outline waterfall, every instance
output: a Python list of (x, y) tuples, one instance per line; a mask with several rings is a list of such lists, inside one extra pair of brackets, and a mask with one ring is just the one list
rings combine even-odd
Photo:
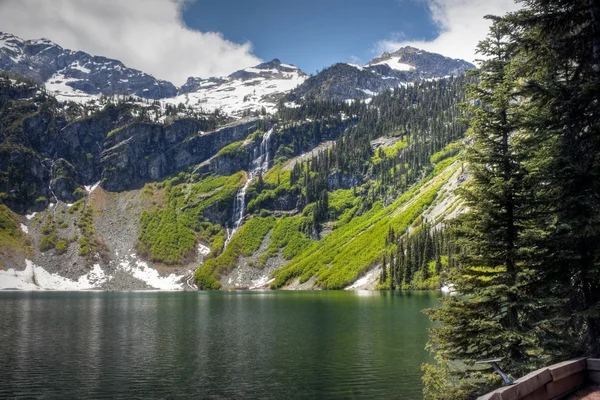
[(259, 146), (254, 149), (252, 162), (251, 163), (251, 170), (248, 175), (248, 178), (243, 187), (238, 190), (235, 197), (233, 207), (232, 224), (227, 227), (227, 236), (224, 247), (225, 249), (232, 238), (242, 224), (245, 214), (245, 197), (247, 189), (254, 178), (260, 174), (267, 172), (271, 161), (270, 157), (269, 146), (270, 138), (273, 132), (273, 129), (271, 129), (265, 133)]
[[(54, 172), (55, 159), (52, 159), (51, 162), (49, 170), (50, 177), (49, 180), (49, 184), (48, 188), (54, 199), (53, 214), (54, 217), (56, 215), (56, 211), (58, 204), (59, 201), (55, 193), (52, 188), (52, 182), (54, 179), (55, 170)], [(44, 165), (45, 167), (45, 164), (41, 164)], [(47, 166), (46, 169), (48, 169)]]

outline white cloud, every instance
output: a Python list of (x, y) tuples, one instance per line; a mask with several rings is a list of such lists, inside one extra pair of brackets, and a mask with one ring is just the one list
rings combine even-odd
[(225, 75), (239, 69), (258, 64), (261, 60), (253, 55), (251, 43), (238, 44), (225, 40), (222, 34), (217, 32), (202, 32), (186, 28), (181, 20), (181, 11), (191, 0), (1, 0), (0, 5), (0, 30), (14, 34), (24, 39), (47, 38), (64, 47), (120, 60), (126, 65), (151, 74), (158, 78), (170, 80), (177, 85), (184, 83), (188, 76), (208, 77)]
[(508, 12), (517, 10), (519, 6), (512, 0), (417, 0), (424, 2), (429, 9), (433, 20), (440, 30), (440, 34), (433, 41), (417, 40), (383, 40), (376, 43), (375, 50), (379, 54), (385, 51), (392, 52), (403, 46), (411, 46), (438, 53), (455, 58), (460, 58), (472, 63), (477, 57), (475, 51), (478, 42), (485, 38), (491, 22), (483, 18), (486, 14), (503, 15)]

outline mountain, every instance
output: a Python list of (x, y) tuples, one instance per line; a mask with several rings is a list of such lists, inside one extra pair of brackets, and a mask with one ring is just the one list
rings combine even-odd
[(191, 77), (187, 81), (179, 90), (176, 98), (164, 99), (164, 103), (176, 105), (180, 103), (193, 108), (200, 108), (206, 111), (211, 111), (219, 109), (228, 114), (239, 115), (264, 108), (266, 112), (271, 113), (275, 112), (279, 100), (290, 91), (304, 82), (309, 77), (296, 66), (282, 63), (278, 58), (255, 66), (237, 71), (226, 77), (204, 79)]
[(368, 63), (365, 67), (372, 71), (377, 72), (385, 76), (407, 76), (401, 72), (410, 72), (416, 74), (420, 79), (424, 79), (449, 76), (455, 76), (463, 73), (468, 70), (476, 68), (474, 65), (461, 59), (453, 59), (436, 53), (432, 53), (412, 47), (408, 46), (399, 49), (392, 53), (385, 52), (379, 57)]
[(182, 87), (176, 88), (172, 83), (157, 79), (143, 72), (124, 66), (120, 61), (98, 56), (92, 56), (84, 52), (65, 49), (47, 39), (24, 40), (7, 33), (0, 33), (0, 70), (11, 71), (33, 79), (41, 83), (60, 100), (70, 100), (82, 103), (98, 100), (100, 95), (132, 95), (148, 99), (159, 100), (162, 108), (183, 106), (188, 109), (200, 112), (212, 112), (218, 109), (226, 114), (238, 117), (259, 112), (274, 113), (280, 101), (284, 98), (290, 106), (300, 98), (324, 100), (366, 99), (384, 91), (415, 81), (459, 75), (475, 67), (466, 61), (454, 59), (410, 47), (404, 47), (392, 53), (385, 53), (363, 66), (344, 63), (335, 64), (310, 77), (295, 66), (283, 63), (277, 59), (237, 71), (225, 77), (190, 77)]
[[(111, 93), (113, 74), (147, 81), (153, 89), (163, 82), (111, 60), (63, 49), (47, 40), (25, 41), (3, 33), (0, 52), (4, 72), (0, 72), (0, 287), (63, 289), (161, 289), (274, 288), (311, 289), (372, 288), (390, 284), (382, 274), (382, 259), (392, 248), (413, 246), (415, 255), (398, 282), (408, 288), (439, 288), (441, 268), (448, 265), (445, 237), (439, 234), (444, 219), (462, 210), (452, 191), (465, 180), (459, 162), (465, 128), (459, 106), (470, 78), (462, 74), (468, 64), (412, 49), (386, 54), (363, 67), (339, 63), (310, 78), (295, 66), (274, 60), (215, 78), (190, 77), (184, 86), (151, 94), (160, 97), (151, 101), (137, 96), (100, 96), (95, 89)], [(369, 101), (328, 101), (365, 98)]]
[(324, 100), (334, 100), (365, 99), (382, 92), (411, 82), (460, 75), (470, 69), (475, 69), (474, 65), (463, 60), (449, 58), (435, 53), (428, 52), (411, 47), (404, 47), (392, 53), (384, 53), (379, 57), (362, 66), (344, 63), (339, 63), (325, 69), (316, 75), (308, 79), (288, 96), (288, 101), (294, 101), (302, 98)]
[(74, 51), (66, 49), (47, 39), (31, 40), (24, 40), (10, 34), (0, 32), (0, 70), (15, 72), (45, 84), (46, 89), (51, 92), (55, 92), (60, 100), (71, 100), (83, 102), (93, 99), (98, 95), (135, 95), (143, 98), (154, 99), (174, 96), (178, 93), (176, 87), (169, 82), (157, 79), (148, 74), (125, 66), (120, 61), (98, 56), (93, 56), (81, 51)]
[(239, 117), (247, 113), (264, 111), (271, 113), (275, 112), (277, 104), (283, 96), (306, 80), (308, 76), (295, 66), (282, 63), (277, 59), (237, 71), (226, 77), (214, 77), (206, 78), (190, 77), (182, 87), (176, 88), (172, 83), (157, 79), (148, 74), (125, 66), (120, 61), (98, 56), (92, 56), (84, 52), (65, 49), (48, 39), (24, 40), (13, 35), (0, 32), (0, 70), (9, 71), (31, 78), (43, 84), (48, 91), (55, 94), (58, 100), (84, 103), (98, 100), (100, 95), (132, 95), (148, 99), (161, 100), (162, 107), (183, 105), (188, 108), (198, 111), (212, 112), (218, 109), (225, 113)]

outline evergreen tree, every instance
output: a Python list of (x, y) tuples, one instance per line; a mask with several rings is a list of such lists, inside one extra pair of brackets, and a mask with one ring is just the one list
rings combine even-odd
[(382, 268), (380, 278), (380, 284), (384, 284), (387, 279), (387, 271), (386, 258), (384, 254)]
[(600, 356), (600, 93), (600, 3), (596, 0), (527, 0), (523, 10), (512, 15), (508, 19), (518, 34), (520, 79), (523, 83), (522, 94), (527, 100), (523, 106), (531, 142), (541, 144), (531, 160), (532, 184), (536, 186), (538, 198), (549, 218), (541, 228), (549, 232), (548, 236), (542, 236), (536, 245), (543, 250), (541, 290), (553, 296), (556, 316), (544, 342), (545, 350), (556, 359), (564, 359), (576, 355)]
[(460, 193), (469, 211), (456, 219), (453, 225), (453, 233), (461, 250), (457, 265), (450, 273), (449, 279), (461, 295), (444, 299), (442, 307), (428, 310), (430, 317), (442, 325), (431, 330), (430, 345), (438, 365), (425, 365), (426, 398), (442, 399), (469, 399), (500, 384), (498, 377), (492, 370), (475, 369), (472, 364), (479, 359), (504, 357), (503, 368), (517, 376), (537, 365), (539, 352), (535, 335), (536, 300), (532, 295), (534, 283), (532, 278), (533, 268), (527, 242), (532, 205), (530, 193), (524, 184), (523, 159), (525, 152), (520, 136), (520, 119), (517, 110), (518, 97), (511, 60), (515, 51), (509, 23), (495, 17), (488, 37), (478, 45), (478, 52), (486, 58), (476, 73), (480, 82), (469, 90), (471, 119), (469, 135), (474, 144), (467, 150), (466, 159), (472, 178)]

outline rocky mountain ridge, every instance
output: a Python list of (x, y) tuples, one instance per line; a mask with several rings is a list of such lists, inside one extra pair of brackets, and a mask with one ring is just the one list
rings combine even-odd
[(262, 63), (256, 66), (239, 70), (226, 77), (209, 78), (205, 79), (193, 77), (188, 78), (187, 82), (179, 89), (177, 96), (169, 99), (162, 99), (165, 104), (177, 105), (181, 103), (188, 107), (199, 108), (208, 111), (219, 109), (227, 114), (240, 116), (257, 110), (266, 113), (274, 113), (280, 100), (293, 89), (303, 83), (309, 77), (296, 66), (282, 63), (278, 58), (268, 62)]
[(385, 53), (363, 66), (345, 63), (338, 63), (325, 69), (319, 73), (313, 76), (293, 91), (288, 97), (291, 102), (297, 99), (334, 100), (367, 99), (388, 90), (417, 81), (462, 75), (468, 70), (475, 69), (474, 65), (463, 60), (455, 59), (417, 49), (412, 47), (403, 47), (392, 53)]
[(177, 92), (175, 86), (169, 82), (157, 79), (141, 71), (126, 67), (120, 61), (99, 56), (93, 56), (81, 51), (74, 51), (66, 49), (47, 39), (31, 40), (24, 40), (13, 35), (0, 32), (0, 70), (15, 72), (44, 83), (48, 90), (57, 94), (61, 100), (71, 100), (81, 102), (85, 102), (92, 99), (98, 95), (133, 95), (143, 98), (156, 99), (174, 96)]
[(0, 70), (15, 72), (40, 82), (61, 101), (75, 101), (81, 103), (96, 102), (101, 95), (135, 96), (144, 99), (158, 100), (162, 108), (182, 106), (200, 112), (212, 112), (217, 110), (238, 118), (254, 113), (275, 113), (281, 100), (286, 100), (287, 105), (293, 107), (298, 99), (337, 100), (366, 99), (388, 90), (417, 81), (459, 75), (475, 67), (466, 61), (453, 59), (410, 47), (404, 47), (392, 53), (385, 53), (363, 66), (344, 63), (335, 64), (312, 76), (307, 75), (295, 66), (283, 63), (277, 59), (240, 70), (223, 77), (189, 77), (185, 84), (178, 88), (170, 82), (157, 79), (145, 73), (125, 66), (120, 61), (66, 49), (47, 39), (24, 40), (13, 35), (0, 32)]

